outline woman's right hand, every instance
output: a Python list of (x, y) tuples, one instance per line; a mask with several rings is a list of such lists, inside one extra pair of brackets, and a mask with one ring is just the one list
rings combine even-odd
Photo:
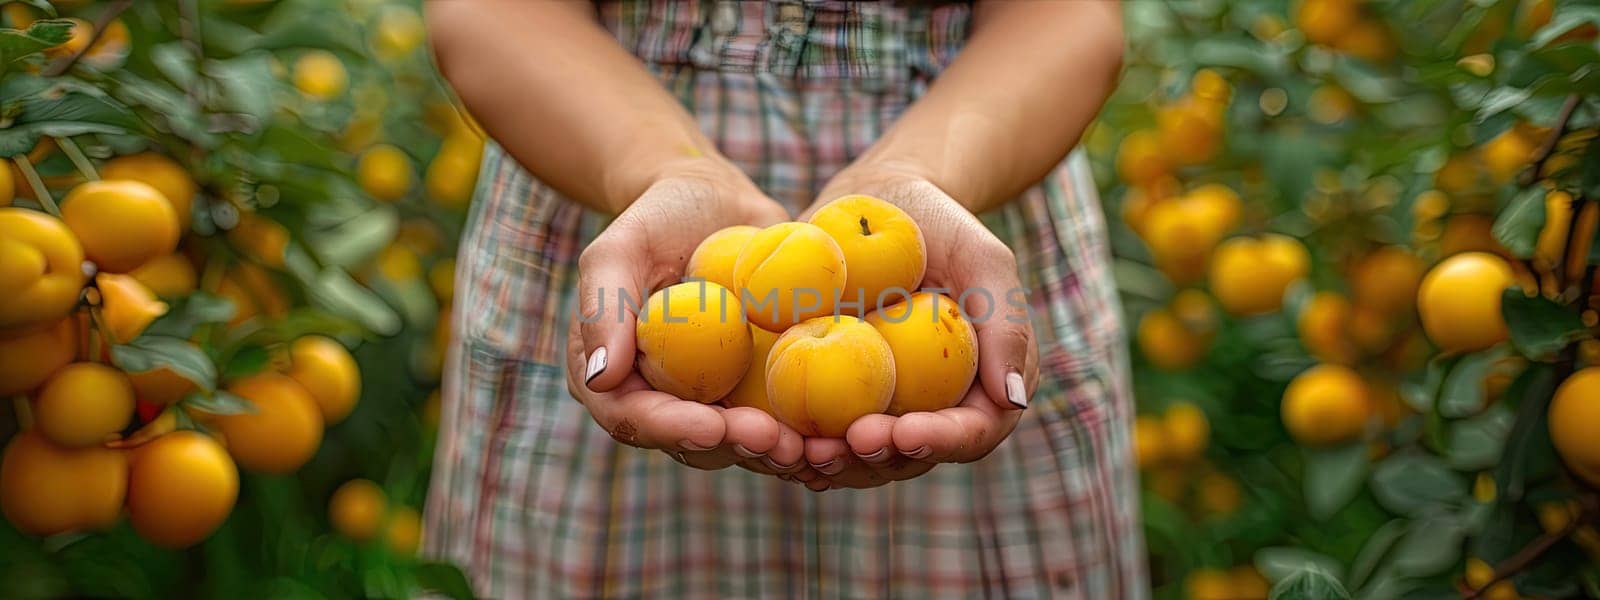
[(815, 475), (805, 468), (803, 439), (763, 411), (751, 408), (725, 408), (682, 399), (652, 389), (634, 369), (636, 316), (623, 297), (640, 306), (652, 291), (680, 281), (693, 249), (712, 232), (733, 225), (765, 226), (785, 220), (790, 216), (733, 166), (717, 159), (691, 159), (667, 169), (592, 242), (579, 257), (579, 314), (573, 317), (567, 342), (568, 391), (588, 409), (594, 419), (616, 440), (636, 447), (661, 450), (689, 466), (715, 470), (736, 464), (759, 472), (806, 480)]

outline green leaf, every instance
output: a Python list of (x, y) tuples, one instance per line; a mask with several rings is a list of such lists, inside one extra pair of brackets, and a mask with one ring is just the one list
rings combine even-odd
[(1458, 518), (1452, 515), (1443, 514), (1423, 518), (1413, 521), (1406, 534), (1396, 545), (1390, 558), (1397, 573), (1417, 577), (1431, 576), (1440, 573), (1456, 564), (1461, 557), (1461, 549), (1465, 533)]
[(1507, 438), (1513, 427), (1514, 415), (1506, 403), (1496, 403), (1480, 415), (1450, 424), (1448, 442), (1445, 454), (1450, 466), (1458, 470), (1479, 470), (1489, 468), (1499, 463)]
[[(120, 103), (102, 93), (80, 85), (62, 83), (47, 86), (23, 97), (9, 127), (0, 129), (0, 156), (14, 156), (30, 151), (44, 136), (69, 137), (89, 133), (119, 133), (140, 128), (140, 123), (135, 115)], [(8, 85), (4, 90), (6, 97), (14, 94), (17, 88)], [(18, 85), (31, 87), (37, 84), (25, 83)]]
[(1503, 358), (1508, 353), (1503, 349), (1492, 349), (1487, 351), (1475, 353), (1464, 356), (1451, 367), (1443, 382), (1437, 404), (1437, 408), (1441, 416), (1452, 419), (1466, 417), (1480, 412), (1485, 404), (1483, 382), (1495, 362)]
[(230, 379), (250, 375), (260, 372), (270, 360), (270, 355), (263, 346), (250, 345), (242, 348), (235, 353), (223, 368), (223, 379)]
[(1351, 596), (1337, 578), (1314, 565), (1308, 565), (1274, 585), (1268, 600), (1349, 600)]
[(257, 407), (247, 399), (232, 393), (222, 390), (218, 390), (210, 394), (192, 393), (182, 401), (186, 406), (202, 412), (217, 415), (253, 414), (257, 413)]
[(1527, 482), (1554, 468), (1557, 460), (1549, 437), (1547, 422), (1547, 407), (1557, 384), (1554, 366), (1543, 363), (1534, 363), (1507, 388), (1506, 399), (1519, 401), (1515, 421), (1507, 438), (1501, 460), (1495, 474), (1501, 501), (1518, 503), (1523, 497)]
[(398, 333), (402, 324), (398, 315), (373, 292), (363, 287), (341, 269), (331, 268), (322, 271), (308, 286), (308, 292), (313, 303), (331, 312), (353, 319), (375, 333), (386, 336)]
[(417, 565), (414, 569), (414, 575), (418, 584), (426, 591), (444, 595), (455, 600), (470, 600), (475, 598), (467, 579), (459, 568), (452, 564), (433, 562), (427, 562)]
[(1463, 503), (1468, 497), (1468, 485), (1464, 477), (1449, 469), (1441, 459), (1427, 454), (1410, 452), (1396, 454), (1382, 461), (1375, 467), (1371, 483), (1374, 495), (1385, 508), (1399, 515), (1416, 517), (1440, 507), (1451, 508)]
[(1569, 3), (1559, 3), (1550, 21), (1536, 32), (1531, 40), (1532, 45), (1538, 47), (1547, 45), (1563, 35), (1584, 24), (1600, 26), (1600, 6)]
[(147, 328), (146, 333), (181, 338), (190, 338), (200, 325), (210, 323), (223, 323), (233, 318), (236, 309), (230, 300), (209, 293), (197, 291), (177, 299), (169, 300), (169, 311), (160, 317)]
[(27, 30), (8, 29), (0, 28), (0, 72), (4, 72), (10, 64), (28, 56), (58, 45), (69, 39), (72, 22), (62, 19), (41, 19), (33, 22)]
[[(399, 223), (399, 213), (390, 206), (380, 206), (354, 216), (332, 226), (307, 233), (307, 242), (325, 264), (351, 268), (369, 259), (394, 239)], [(320, 205), (315, 205), (311, 210), (316, 210)]]
[(151, 335), (143, 335), (128, 344), (111, 346), (112, 361), (120, 368), (129, 372), (143, 372), (165, 367), (196, 384), (203, 390), (214, 390), (218, 372), (210, 358), (197, 346), (182, 338)]
[(1314, 519), (1324, 520), (1335, 514), (1360, 492), (1367, 476), (1369, 463), (1366, 445), (1360, 441), (1333, 448), (1321, 449), (1308, 448), (1304, 450), (1305, 466), (1304, 491), (1309, 512)]
[(1253, 558), (1254, 565), (1268, 580), (1279, 583), (1289, 579), (1308, 568), (1314, 568), (1336, 579), (1341, 579), (1343, 575), (1343, 565), (1337, 560), (1324, 554), (1306, 548), (1287, 546), (1266, 547), (1257, 551)]
[(1386, 523), (1372, 533), (1355, 557), (1351, 565), (1349, 581), (1351, 587), (1359, 589), (1366, 586), (1368, 580), (1386, 560), (1391, 550), (1407, 531), (1408, 520), (1395, 519)]
[(272, 93), (278, 81), (272, 76), (271, 55), (265, 52), (253, 52), (226, 60), (207, 61), (205, 72), (215, 81), (219, 83), (222, 94), (220, 105), (225, 109), (249, 115), (259, 122), (269, 121), (276, 106)]
[(1539, 231), (1545, 221), (1544, 197), (1546, 192), (1541, 188), (1536, 186), (1524, 190), (1512, 199), (1510, 203), (1498, 216), (1492, 228), (1492, 235), (1518, 258), (1527, 258), (1532, 255)]
[(1541, 296), (1528, 297), (1518, 289), (1510, 288), (1503, 292), (1501, 309), (1509, 329), (1513, 343), (1521, 353), (1532, 359), (1547, 358), (1584, 335), (1587, 329), (1576, 311)]

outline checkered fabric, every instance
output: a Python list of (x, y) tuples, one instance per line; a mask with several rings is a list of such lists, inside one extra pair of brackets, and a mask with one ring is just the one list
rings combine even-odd
[[(464, 566), (478, 593), (489, 597), (920, 598), (1144, 598), (1147, 594), (1130, 438), (1131, 391), (1102, 215), (1084, 158), (1077, 152), (1036, 187), (982, 219), (1014, 249), (1031, 296), (1042, 358), (1040, 389), (1015, 432), (990, 457), (972, 465), (944, 465), (919, 478), (874, 489), (818, 492), (735, 468), (708, 473), (679, 465), (665, 454), (618, 445), (570, 398), (563, 378), (565, 328), (576, 301), (576, 257), (606, 221), (544, 186), (491, 143), (461, 248), (452, 352), (447, 365), (443, 422), (426, 516), (425, 552)], [(792, 212), (804, 209), (828, 178), (860, 153), (917, 97), (960, 47), (971, 14), (968, 5), (850, 2), (627, 2), (601, 3), (601, 20), (694, 114), (721, 151)]]

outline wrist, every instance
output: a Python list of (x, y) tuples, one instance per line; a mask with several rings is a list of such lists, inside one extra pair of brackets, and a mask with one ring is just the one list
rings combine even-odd
[(601, 207), (611, 215), (619, 214), (630, 206), (650, 188), (665, 182), (689, 182), (712, 189), (720, 199), (744, 194), (755, 187), (738, 169), (719, 156), (706, 156), (693, 148), (685, 148), (681, 153), (672, 156), (647, 158), (636, 156), (616, 163), (629, 166), (608, 175)]

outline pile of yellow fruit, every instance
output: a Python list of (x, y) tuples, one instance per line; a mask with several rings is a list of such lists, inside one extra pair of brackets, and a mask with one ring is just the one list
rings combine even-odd
[[(176, 162), (157, 154), (121, 156), (85, 173), (88, 180), (72, 187), (57, 206), (46, 187), (27, 186), (42, 211), (13, 205), (9, 185), (0, 207), (0, 287), (9, 291), (0, 302), (0, 395), (16, 396), (24, 430), (8, 443), (0, 467), (0, 507), (9, 521), (23, 532), (41, 535), (106, 528), (126, 513), (135, 530), (155, 545), (186, 547), (207, 537), (230, 513), (238, 491), (237, 467), (265, 473), (291, 473), (314, 456), (326, 426), (339, 422), (353, 410), (361, 389), (358, 367), (346, 348), (330, 338), (310, 334), (280, 348), (270, 369), (217, 384), (216, 369), (195, 340), (145, 333), (176, 301), (198, 290), (201, 266), (178, 248), (189, 223), (198, 185)], [(215, 294), (234, 300), (235, 323), (250, 319), (259, 303), (281, 302), (282, 293), (260, 265), (242, 263), (215, 278)], [(281, 265), (284, 244), (270, 221), (247, 219), (228, 236), (268, 266)], [(127, 359), (121, 348), (172, 347), (204, 364)], [(225, 410), (215, 397), (220, 389), (238, 400)], [(198, 422), (204, 431), (180, 429), (182, 421)]]
[(977, 371), (976, 332), (952, 297), (919, 291), (926, 268), (926, 248), (921, 230), (908, 214), (891, 204), (869, 196), (856, 195), (839, 198), (820, 208), (807, 222), (787, 222), (764, 228), (737, 226), (718, 231), (704, 240), (690, 257), (686, 274), (691, 280), (652, 293), (637, 321), (638, 369), (654, 388), (690, 400), (760, 408), (805, 436), (842, 437), (850, 424), (863, 415), (937, 410), (958, 404), (971, 386)]

